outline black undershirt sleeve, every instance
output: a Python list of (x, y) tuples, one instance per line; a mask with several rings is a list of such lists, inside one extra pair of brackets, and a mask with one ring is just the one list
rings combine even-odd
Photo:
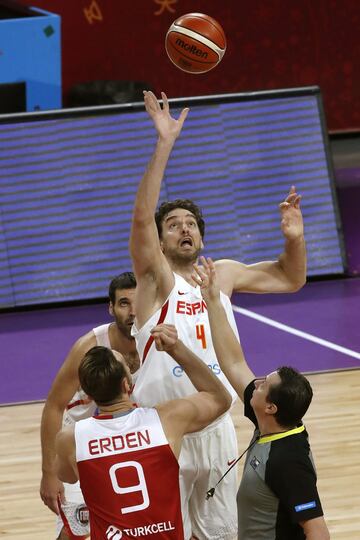
[[(297, 523), (315, 518), (323, 515), (323, 512), (316, 485), (316, 474), (309, 456), (308, 444), (305, 436), (299, 434), (288, 438), (293, 439), (281, 444), (274, 442), (272, 444), (266, 469), (265, 480), (267, 484), (279, 499), (280, 505), (290, 518), (293, 523)], [(296, 437), (301, 437), (300, 441), (293, 440)]]

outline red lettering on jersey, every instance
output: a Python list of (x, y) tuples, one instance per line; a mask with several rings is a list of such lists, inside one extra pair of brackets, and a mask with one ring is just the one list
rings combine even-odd
[(140, 446), (142, 446), (142, 439), (146, 445), (151, 443), (150, 439), (150, 435), (147, 429), (146, 429), (144, 433), (142, 432), (138, 432), (139, 447)]
[(112, 442), (110, 438), (102, 438), (104, 439), (100, 439), (100, 453), (104, 453), (104, 451), (111, 451), (111, 442)]
[(123, 436), (119, 435), (117, 436), (113, 436), (112, 439), (113, 449), (116, 450), (120, 450), (124, 449), (125, 445)]
[(90, 440), (88, 444), (89, 452), (92, 455), (96, 455), (100, 453), (98, 447), (98, 440)]
[(176, 313), (190, 315), (195, 315), (199, 313), (203, 313), (208, 310), (205, 302), (203, 299), (201, 302), (189, 303), (182, 301), (178, 300), (176, 306)]
[(201, 312), (201, 303), (199, 302), (195, 302), (197, 303), (192, 304), (192, 311), (194, 315), (197, 313)]
[(89, 453), (92, 455), (115, 452), (132, 448), (142, 447), (151, 444), (150, 435), (148, 429), (147, 429), (142, 432), (131, 432), (124, 435), (117, 435), (110, 438), (106, 437), (107, 438), (96, 439), (90, 440), (88, 444)]
[(127, 433), (126, 436), (126, 441), (128, 448), (133, 448), (139, 446), (138, 443), (136, 436), (136, 433), (132, 432), (133, 433)]
[(177, 304), (176, 312), (181, 314), (185, 314), (185, 309), (186, 303), (183, 301), (178, 301)]

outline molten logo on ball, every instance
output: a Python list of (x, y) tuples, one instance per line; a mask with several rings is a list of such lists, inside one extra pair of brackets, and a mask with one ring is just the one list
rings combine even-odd
[(226, 49), (226, 40), (224, 32), (219, 23), (214, 19), (206, 15), (199, 13), (190, 13), (178, 18), (170, 27), (166, 35), (165, 44), (167, 53), (171, 61), (180, 69), (189, 73), (204, 73), (214, 68), (221, 61)]
[(192, 45), (183, 41), (180, 37), (176, 41), (176, 45), (180, 46), (181, 47), (188, 52), (197, 56), (201, 56), (203, 58), (207, 58), (208, 54), (208, 53), (203, 51), (199, 49), (193, 44)]

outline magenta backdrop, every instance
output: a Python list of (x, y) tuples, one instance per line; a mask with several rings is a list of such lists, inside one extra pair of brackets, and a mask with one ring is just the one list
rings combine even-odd
[[(172, 97), (234, 92), (243, 92), (319, 84), (323, 93), (327, 122), (330, 129), (360, 128), (360, 8), (357, 0), (302, 0), (297, 2), (290, 0), (255, 0), (245, 2), (241, 0), (142, 0), (22, 0), (21, 3), (45, 9), (61, 15), (62, 23), (64, 105), (68, 89), (75, 83), (102, 79), (147, 81), (157, 92), (164, 90)], [(224, 28), (228, 42), (228, 49), (220, 65), (207, 74), (195, 75), (183, 73), (171, 64), (166, 55), (164, 47), (164, 37), (169, 26), (177, 16), (193, 11), (206, 13), (217, 19)]]

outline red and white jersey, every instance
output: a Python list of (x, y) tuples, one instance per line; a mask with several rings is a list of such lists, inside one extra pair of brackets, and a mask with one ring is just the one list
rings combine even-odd
[[(135, 402), (141, 406), (150, 407), (171, 399), (184, 397), (197, 392), (184, 371), (167, 353), (156, 350), (150, 331), (156, 325), (162, 323), (175, 324), (180, 340), (207, 364), (223, 383), (235, 400), (237, 395), (220, 368), (213, 346), (206, 304), (202, 297), (200, 288), (191, 286), (183, 277), (174, 273), (175, 281), (174, 287), (162, 308), (153, 314), (139, 331), (134, 323), (132, 331), (140, 358), (140, 368), (137, 373), (137, 377), (132, 396)], [(225, 309), (229, 321), (237, 337), (239, 337), (230, 299), (221, 292), (221, 301)]]
[(127, 414), (88, 418), (79, 422), (75, 426), (76, 456), (81, 489), (90, 514), (91, 540), (118, 539), (129, 539), (144, 536), (156, 539), (184, 540), (179, 487), (179, 466), (166, 438), (159, 416), (156, 409), (134, 408)]
[[(67, 425), (71, 425), (80, 420), (92, 416), (96, 409), (96, 405), (86, 394), (81, 388), (78, 389), (69, 403), (64, 413), (63, 420), (63, 426)], [(109, 328), (111, 323), (107, 323), (94, 328), (93, 331), (96, 338), (96, 344), (99, 346), (104, 346), (108, 348), (111, 348), (109, 336)]]

